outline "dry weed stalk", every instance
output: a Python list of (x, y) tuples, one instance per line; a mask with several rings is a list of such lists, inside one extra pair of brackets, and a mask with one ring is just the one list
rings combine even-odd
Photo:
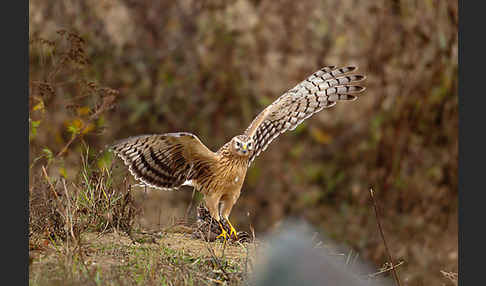
[[(370, 197), (371, 197), (374, 209), (378, 227), (379, 231), (385, 247), (385, 249), (389, 259), (390, 268), (393, 274), (395, 280), (398, 286), (401, 286), (400, 279), (399, 281), (398, 275), (395, 268), (403, 263), (403, 260), (401, 263), (394, 265), (392, 257), (387, 244), (386, 241), (381, 225), (378, 209), (377, 204), (374, 197), (374, 193), (372, 188), (370, 188)], [(378, 273), (383, 273), (387, 271), (381, 271)]]
[(53, 183), (53, 179), (48, 176), (47, 168), (43, 165), (41, 169), (45, 184), (38, 183), (30, 189), (30, 210), (31, 234), (35, 233), (50, 239), (60, 238), (62, 240), (69, 238), (73, 241), (79, 242), (81, 233), (87, 231), (105, 232), (116, 229), (130, 233), (133, 227), (136, 216), (140, 214), (140, 208), (136, 205), (129, 187), (118, 186), (113, 180), (110, 169), (99, 169), (87, 162), (87, 156), (82, 158), (83, 165), (78, 182), (73, 182), (69, 185), (63, 177)]
[[(107, 111), (114, 107), (119, 91), (111, 88), (99, 85), (93, 81), (86, 78), (87, 71), (90, 66), (85, 46), (85, 40), (75, 32), (63, 30), (56, 31), (59, 37), (52, 41), (41, 38), (34, 38), (30, 40), (31, 56), (31, 61), (38, 56), (41, 60), (42, 73), (38, 78), (30, 81), (30, 110), (29, 119), (32, 125), (33, 133), (37, 135), (37, 128), (43, 121), (45, 126), (53, 122), (56, 115), (60, 114), (56, 106), (59, 102), (68, 111), (64, 113), (62, 126), (54, 126), (62, 129), (66, 127), (70, 137), (57, 153), (48, 160), (48, 166), (52, 159), (57, 159), (64, 155), (75, 140), (86, 134), (92, 134), (97, 130), (102, 132), (103, 126), (98, 126), (96, 121)], [(48, 63), (42, 60), (46, 56), (52, 60)], [(34, 134), (29, 140), (36, 143)], [(52, 153), (48, 147), (42, 147)], [(53, 132), (46, 130), (42, 132)], [(57, 132), (64, 132), (64, 129)], [(47, 47), (48, 50), (42, 49)]]

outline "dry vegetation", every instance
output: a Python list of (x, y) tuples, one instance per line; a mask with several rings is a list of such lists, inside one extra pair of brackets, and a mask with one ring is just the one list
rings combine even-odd
[(253, 248), (247, 245), (239, 247), (224, 245), (220, 243), (206, 243), (192, 239), (189, 234), (181, 234), (165, 233), (158, 235), (153, 235), (158, 243), (145, 242), (141, 243), (135, 242), (125, 235), (117, 232), (112, 232), (101, 236), (91, 233), (83, 233), (82, 238), (85, 242), (78, 247), (71, 247), (64, 244), (60, 244), (32, 252), (36, 262), (32, 263), (30, 273), (30, 285), (211, 285), (227, 283), (225, 285), (241, 285), (243, 281), (248, 279), (248, 268), (252, 266), (253, 255), (249, 256)]
[[(352, 0), (306, 1), (191, 1), (50, 1), (29, 0), (29, 36), (30, 210), (31, 284), (54, 285), (97, 283), (117, 285), (150, 284), (196, 284), (214, 280), (237, 284), (245, 280), (244, 262), (230, 258), (215, 261), (213, 256), (190, 254), (161, 242), (161, 236), (144, 242), (144, 231), (159, 231), (185, 216), (192, 197), (191, 192), (165, 193), (132, 189), (125, 169), (104, 148), (115, 140), (136, 134), (186, 131), (196, 133), (213, 151), (243, 130), (266, 105), (306, 76), (324, 65), (357, 65), (367, 77), (367, 92), (356, 101), (324, 111), (306, 121), (296, 130), (281, 137), (251, 166), (240, 198), (232, 213), (232, 220), (239, 229), (249, 230), (253, 226), (258, 236), (287, 216), (301, 216), (335, 240), (347, 244), (378, 267), (386, 263), (387, 255), (378, 230), (368, 191), (371, 185), (380, 206), (382, 227), (394, 259), (406, 261), (398, 268), (403, 285), (457, 285), (458, 94), (457, 1)], [(99, 267), (91, 263), (95, 256), (105, 260)]]

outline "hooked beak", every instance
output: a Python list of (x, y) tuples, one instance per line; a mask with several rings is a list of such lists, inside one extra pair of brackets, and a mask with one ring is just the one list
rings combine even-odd
[(246, 153), (247, 151), (247, 144), (242, 144), (242, 149), (243, 153)]

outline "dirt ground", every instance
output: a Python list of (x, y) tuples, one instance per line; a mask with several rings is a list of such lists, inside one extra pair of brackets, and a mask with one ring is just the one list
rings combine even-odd
[[(258, 243), (236, 243), (206, 242), (202, 240), (192, 238), (190, 233), (183, 228), (173, 228), (167, 231), (156, 233), (141, 233), (131, 237), (125, 233), (115, 232), (102, 234), (96, 233), (83, 233), (81, 246), (72, 248), (66, 242), (62, 243), (45, 240), (40, 242), (41, 248), (30, 249), (30, 260), (29, 275), (30, 285), (80, 285), (93, 280), (98, 285), (125, 285), (146, 284), (171, 285), (190, 284), (196, 281), (213, 284), (228, 283), (228, 285), (239, 284), (243, 275), (247, 275), (249, 270), (248, 266), (253, 264)], [(222, 273), (217, 274), (219, 266)], [(117, 281), (123, 276), (124, 281)], [(221, 278), (217, 275), (227, 275)]]

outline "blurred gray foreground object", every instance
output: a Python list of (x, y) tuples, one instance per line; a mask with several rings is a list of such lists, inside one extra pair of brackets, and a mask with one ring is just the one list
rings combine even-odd
[[(303, 221), (299, 220), (286, 221), (280, 226), (278, 231), (264, 239), (265, 243), (269, 246), (263, 251), (263, 255), (257, 262), (252, 283), (249, 285), (263, 286), (274, 285), (287, 286), (285, 285), (312, 286), (330, 285), (343, 286), (360, 286), (364, 285), (375, 286), (385, 286), (392, 285), (391, 280), (386, 280), (368, 279), (366, 275), (376, 272), (376, 270), (366, 265), (360, 261), (356, 261), (350, 265), (346, 264), (343, 255), (333, 254), (330, 249), (331, 242), (323, 240), (321, 236), (317, 238), (327, 247), (315, 248), (316, 241), (311, 239), (316, 236), (311, 226)], [(341, 249), (340, 253), (347, 253)]]

